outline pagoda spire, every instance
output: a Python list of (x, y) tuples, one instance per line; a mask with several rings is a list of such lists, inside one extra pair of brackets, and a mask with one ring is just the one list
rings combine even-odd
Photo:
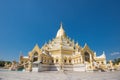
[(60, 25), (60, 29), (63, 29), (63, 25), (61, 21)]
[(65, 32), (63, 28), (62, 21), (60, 24), (60, 28), (57, 33), (56, 37), (60, 37), (58, 38), (65, 37), (66, 36)]

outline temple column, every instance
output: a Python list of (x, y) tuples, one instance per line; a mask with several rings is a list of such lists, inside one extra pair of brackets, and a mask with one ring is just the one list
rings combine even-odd
[(41, 59), (41, 55), (38, 56), (38, 61), (43, 61)]
[(90, 53), (90, 64), (92, 71), (94, 69), (92, 59), (92, 55)]
[(80, 58), (78, 58), (78, 63), (80, 63)]
[(83, 58), (83, 56), (81, 56), (81, 63), (84, 63)]
[(54, 59), (54, 63), (56, 63), (56, 59), (54, 57), (53, 61)]
[(92, 63), (92, 58), (91, 54), (89, 54), (90, 56), (90, 63)]

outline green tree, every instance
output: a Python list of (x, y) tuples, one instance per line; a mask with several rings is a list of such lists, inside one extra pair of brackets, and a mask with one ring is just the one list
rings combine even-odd
[(0, 67), (4, 67), (6, 62), (8, 64), (12, 62), (8, 61), (2, 61), (1, 59), (0, 63)]
[(120, 58), (117, 58), (113, 60), (113, 64), (119, 64), (120, 60)]

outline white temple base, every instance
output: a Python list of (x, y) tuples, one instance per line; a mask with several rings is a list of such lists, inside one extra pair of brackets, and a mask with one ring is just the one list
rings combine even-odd
[(86, 68), (84, 64), (80, 64), (70, 65), (63, 65), (61, 70), (60, 68), (60, 65), (56, 64), (57, 65), (52, 65), (37, 63), (39, 64), (33, 64), (33, 66), (32, 71), (35, 72), (48, 71), (62, 71), (60, 70), (65, 71), (80, 71), (85, 72), (86, 70)]

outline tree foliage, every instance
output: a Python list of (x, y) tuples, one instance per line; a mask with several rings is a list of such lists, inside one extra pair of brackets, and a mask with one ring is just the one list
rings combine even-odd
[(114, 59), (113, 62), (115, 64), (119, 64), (120, 60), (120, 58), (116, 58), (118, 59)]
[(8, 64), (12, 62), (9, 61), (0, 61), (0, 67), (4, 67), (6, 62)]

